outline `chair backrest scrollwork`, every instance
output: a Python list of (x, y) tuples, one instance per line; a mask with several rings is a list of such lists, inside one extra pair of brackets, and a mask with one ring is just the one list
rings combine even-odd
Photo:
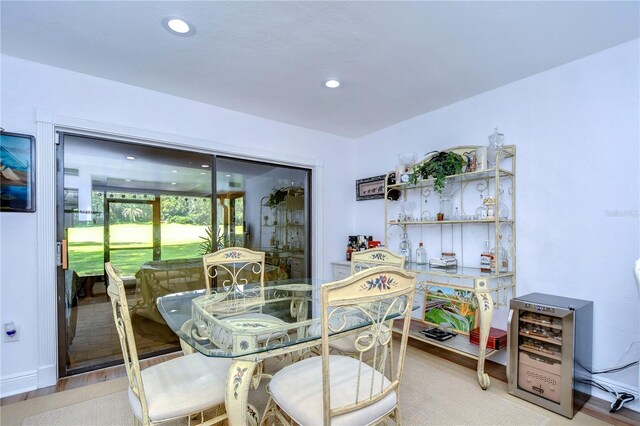
[(225, 310), (230, 314), (259, 309), (264, 305), (264, 287), (265, 253), (244, 248), (236, 247), (230, 247), (203, 256), (203, 262), (207, 294), (216, 294), (218, 308)]

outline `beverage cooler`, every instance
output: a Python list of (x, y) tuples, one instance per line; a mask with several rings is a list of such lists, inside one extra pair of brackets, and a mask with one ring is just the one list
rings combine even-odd
[(584, 382), (591, 379), (592, 345), (593, 303), (588, 301), (535, 293), (511, 299), (508, 323), (508, 385), (509, 393), (570, 418), (581, 408), (591, 395), (591, 386)]

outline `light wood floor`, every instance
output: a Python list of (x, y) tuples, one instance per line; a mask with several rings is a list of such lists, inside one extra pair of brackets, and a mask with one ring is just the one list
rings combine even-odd
[[(3, 398), (0, 401), (1, 406), (42, 396), (126, 376), (126, 371), (123, 365), (108, 368), (60, 379), (56, 385), (24, 393)], [(640, 425), (640, 413), (624, 408), (614, 413), (609, 413), (609, 402), (592, 397), (582, 409), (583, 413), (614, 425), (627, 426), (635, 426)], [(476, 361), (471, 359), (425, 343), (411, 340), (410, 345), (476, 371)], [(485, 365), (485, 371), (493, 378), (506, 382), (506, 371), (505, 366), (488, 360)], [(180, 356), (181, 352), (165, 355), (140, 361), (143, 368)]]

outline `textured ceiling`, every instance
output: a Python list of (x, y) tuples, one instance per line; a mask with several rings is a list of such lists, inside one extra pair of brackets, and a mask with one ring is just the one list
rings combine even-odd
[[(640, 37), (639, 1), (496, 2), (393, 2), (288, 2), (44, 1), (1, 1), (1, 51), (5, 54), (114, 80), (266, 118), (349, 137), (357, 137), (630, 40)], [(172, 36), (160, 23), (168, 16), (181, 16), (196, 26), (192, 37)], [(344, 83), (338, 90), (321, 88), (321, 81), (336, 77)]]

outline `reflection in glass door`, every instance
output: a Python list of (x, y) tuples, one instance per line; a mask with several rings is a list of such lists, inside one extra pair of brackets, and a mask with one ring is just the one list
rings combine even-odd
[(241, 246), (266, 252), (265, 279), (271, 280), (307, 277), (310, 270), (310, 236), (309, 193), (310, 171), (305, 169), (249, 161), (218, 157), (216, 161), (216, 179), (218, 247)]
[(58, 176), (59, 211), (57, 228), (58, 238), (68, 246), (68, 264), (60, 268), (58, 276), (59, 374), (63, 376), (122, 363), (122, 356), (104, 275), (104, 262), (111, 262), (123, 275), (138, 354), (142, 358), (179, 350), (178, 338), (165, 323), (155, 305), (156, 298), (169, 293), (204, 288), (201, 244), (212, 221), (212, 172), (214, 159), (212, 155), (64, 134), (61, 138), (58, 159), (62, 166)]

